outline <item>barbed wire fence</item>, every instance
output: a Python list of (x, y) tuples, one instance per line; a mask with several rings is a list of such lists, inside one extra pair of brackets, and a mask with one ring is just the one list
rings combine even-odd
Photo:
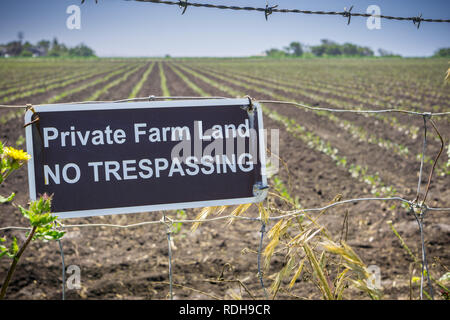
[[(410, 214), (415, 217), (419, 228), (421, 248), (421, 260), (420, 299), (423, 299), (424, 283), (424, 276), (426, 275), (429, 288), (429, 295), (433, 300), (434, 296), (429, 272), (424, 235), (424, 218), (428, 212), (450, 212), (450, 208), (428, 207), (426, 201), (436, 164), (441, 156), (444, 146), (444, 141), (432, 117), (441, 117), (450, 115), (450, 112), (424, 112), (395, 109), (365, 110), (357, 109), (336, 109), (311, 106), (297, 102), (270, 100), (260, 100), (245, 96), (252, 101), (263, 103), (297, 106), (307, 110), (341, 113), (345, 112), (358, 114), (379, 113), (399, 113), (423, 117), (423, 142), (416, 196), (414, 200), (409, 200), (399, 196), (387, 197), (373, 197), (357, 198), (338, 201), (321, 207), (306, 208), (287, 211), (278, 209), (266, 208), (266, 210), (278, 212), (279, 216), (268, 216), (267, 221), (277, 221), (288, 218), (302, 216), (309, 212), (320, 212), (334, 207), (352, 203), (371, 201), (395, 201), (408, 205)], [(75, 228), (105, 227), (127, 229), (148, 225), (154, 225), (159, 224), (165, 227), (168, 244), (168, 251), (169, 297), (173, 300), (173, 287), (178, 285), (173, 283), (172, 256), (172, 229), (174, 224), (207, 223), (228, 220), (256, 221), (261, 223), (260, 236), (257, 257), (257, 267), (260, 284), (266, 298), (268, 297), (263, 278), (261, 263), (264, 235), (266, 231), (266, 220), (261, 217), (255, 217), (228, 215), (203, 219), (172, 219), (163, 212), (161, 219), (125, 225), (96, 223), (80, 224), (64, 224), (59, 222), (60, 228), (69, 230)], [(441, 146), (430, 171), (423, 199), (420, 201), (423, 171), (428, 139), (427, 134), (429, 122), (441, 141)], [(63, 104), (119, 103), (168, 100), (213, 99), (227, 99), (227, 97), (220, 97), (216, 96), (206, 97), (182, 96), (152, 96), (110, 101), (89, 101), (65, 103)], [(58, 243), (60, 251), (62, 268), (62, 299), (65, 300), (65, 261), (62, 243), (59, 239)], [(13, 230), (28, 231), (32, 228), (13, 226), (0, 227), (0, 231)], [(24, 106), (14, 105), (0, 105), (1, 108), (24, 108)], [(45, 104), (49, 105), (62, 105), (60, 104)]]

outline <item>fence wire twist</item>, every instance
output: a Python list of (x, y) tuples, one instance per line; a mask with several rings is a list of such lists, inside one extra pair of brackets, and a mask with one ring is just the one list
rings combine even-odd
[[(421, 268), (420, 299), (423, 299), (423, 290), (424, 274), (426, 274), (431, 299), (433, 299), (433, 291), (429, 273), (423, 227), (423, 221), (427, 211), (450, 211), (450, 208), (441, 208), (429, 207), (425, 204), (435, 166), (443, 150), (444, 141), (432, 119), (433, 116), (448, 116), (450, 112), (421, 112), (397, 109), (366, 110), (354, 109), (338, 109), (315, 107), (296, 102), (269, 100), (260, 100), (248, 98), (262, 103), (294, 105), (309, 110), (334, 112), (338, 113), (345, 112), (360, 114), (371, 113), (401, 113), (423, 117), (424, 125), (424, 135), (416, 198), (412, 201), (399, 197), (372, 197), (348, 199), (332, 203), (322, 207), (308, 208), (287, 211), (276, 209), (282, 215), (268, 217), (268, 221), (274, 221), (302, 215), (308, 212), (320, 212), (341, 205), (366, 201), (398, 201), (409, 205), (409, 211), (415, 218), (419, 227), (422, 254), (421, 259)], [(229, 215), (203, 219), (172, 219), (163, 214), (162, 220), (146, 221), (127, 225), (107, 224), (59, 224), (64, 229), (90, 227), (106, 227), (127, 229), (147, 225), (160, 224), (165, 226), (168, 244), (169, 274), (169, 297), (173, 300), (172, 253), (171, 243), (172, 225), (179, 223), (205, 223), (231, 219), (235, 220), (256, 221), (261, 223), (261, 234), (257, 259), (258, 275), (265, 297), (268, 297), (263, 278), (263, 273), (261, 269), (261, 259), (266, 223), (261, 217), (253, 217)], [(431, 123), (441, 142), (441, 148), (430, 172), (423, 200), (419, 201), (421, 189), (424, 162), (427, 144), (427, 120)], [(152, 96), (110, 101), (90, 101), (66, 103), (64, 104), (114, 103), (120, 103), (142, 101), (153, 101), (170, 99), (175, 100), (198, 99), (227, 99), (223, 97), (203, 97), (181, 96), (174, 97), (164, 96)], [(64, 255), (61, 241), (58, 241), (61, 256), (63, 285), (62, 286), (62, 299), (65, 300), (65, 266)], [(32, 228), (24, 227), (9, 226), (0, 228), (0, 231), (13, 230), (28, 231)], [(0, 105), (4, 108), (24, 108), (24, 106), (10, 105)], [(168, 1), (135, 0), (137, 1), (156, 2), (164, 3)]]

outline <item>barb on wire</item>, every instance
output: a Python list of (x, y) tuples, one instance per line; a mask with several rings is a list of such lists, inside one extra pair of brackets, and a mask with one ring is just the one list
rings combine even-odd
[(417, 29), (419, 29), (421, 22), (422, 21), (423, 21), (422, 17), (422, 13), (421, 12), (418, 16), (414, 17), (412, 21), (413, 21), (414, 25), (418, 24), (417, 25)]
[[(296, 9), (279, 9), (276, 7), (269, 7), (267, 3), (265, 7), (234, 6), (205, 3), (198, 3), (190, 2), (189, 6), (195, 7), (212, 8), (224, 10), (245, 11), (251, 11), (264, 12), (267, 20), (267, 12), (274, 13), (293, 13), (298, 14), (321, 15), (338, 15), (348, 17), (348, 23), (350, 23), (351, 16), (367, 17), (375, 17), (383, 19), (402, 21), (413, 21), (418, 28), (421, 22), (450, 23), (450, 19), (428, 19), (422, 18), (422, 14), (415, 17), (402, 17), (383, 15), (374, 15), (366, 13), (352, 13), (351, 10), (352, 6), (349, 10), (339, 11), (316, 11)], [(179, 5), (179, 1), (161, 0), (131, 0), (134, 1), (170, 5)]]
[(186, 11), (188, 6), (189, 5), (188, 0), (179, 0), (179, 7), (183, 9), (182, 14), (183, 16)]
[(273, 6), (269, 6), (267, 2), (266, 5), (265, 10), (264, 12), (266, 21), (268, 21), (268, 16), (272, 14), (274, 9), (278, 7), (278, 5)]

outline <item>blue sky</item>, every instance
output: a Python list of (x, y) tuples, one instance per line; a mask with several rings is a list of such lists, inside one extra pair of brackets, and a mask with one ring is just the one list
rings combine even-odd
[[(0, 6), (0, 43), (8, 42), (17, 38), (18, 31), (24, 31), (25, 39), (33, 43), (41, 39), (50, 39), (54, 37), (71, 46), (83, 42), (93, 48), (99, 56), (162, 56), (166, 54), (173, 56), (243, 56), (258, 54), (272, 47), (282, 48), (292, 41), (298, 41), (310, 45), (318, 44), (322, 38), (326, 38), (340, 42), (350, 42), (370, 47), (375, 50), (382, 48), (407, 56), (428, 56), (441, 47), (450, 47), (450, 23), (422, 23), (418, 31), (412, 22), (382, 20), (380, 30), (368, 30), (365, 18), (353, 17), (350, 25), (346, 24), (346, 19), (340, 16), (314, 16), (299, 14), (272, 14), (266, 22), (263, 13), (234, 11), (189, 7), (183, 16), (180, 7), (120, 0), (99, 0), (99, 4), (95, 4), (94, 0), (88, 0), (81, 7), (81, 30), (70, 30), (66, 28), (66, 21), (69, 16), (65, 11), (68, 6), (74, 4), (79, 5), (81, 0), (2, 0)], [(403, 16), (415, 16), (421, 12), (424, 18), (437, 18), (450, 19), (450, 0), (380, 0), (362, 1), (318, 0), (314, 1), (272, 0), (268, 4), (291, 9), (342, 11), (344, 7), (354, 4), (353, 12), (365, 12), (369, 5), (378, 5), (381, 9), (381, 14)], [(190, 0), (205, 3), (244, 5), (264, 7), (267, 0)]]

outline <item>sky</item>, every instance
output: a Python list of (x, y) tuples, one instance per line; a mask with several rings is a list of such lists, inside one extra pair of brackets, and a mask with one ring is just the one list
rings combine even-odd
[[(97, 5), (94, 0), (86, 0), (82, 6), (80, 0), (0, 0), (0, 43), (5, 43), (16, 39), (19, 31), (24, 32), (24, 40), (34, 43), (42, 39), (52, 39), (56, 36), (59, 41), (71, 46), (84, 43), (94, 49), (98, 56), (118, 57), (143, 56), (163, 56), (168, 54), (175, 57), (209, 56), (213, 57), (258, 55), (270, 48), (282, 48), (295, 40), (307, 45), (318, 45), (321, 39), (330, 39), (340, 43), (348, 42), (371, 47), (375, 52), (380, 48), (406, 56), (431, 56), (438, 48), (450, 47), (450, 23), (422, 23), (418, 30), (411, 21), (398, 21), (382, 20), (380, 29), (367, 29), (365, 17), (353, 17), (350, 25), (347, 25), (347, 19), (341, 16), (326, 16), (273, 13), (266, 22), (263, 12), (248, 12), (188, 7), (185, 14), (181, 16), (181, 9), (177, 6), (120, 0), (99, 0)], [(365, 13), (369, 5), (378, 5), (383, 15), (402, 16), (416, 16), (420, 13), (426, 18), (450, 19), (450, 1), (446, 0), (357, 0), (352, 11)], [(278, 8), (312, 10), (341, 11), (353, 4), (349, 1), (329, 0), (282, 0), (276, 1), (270, 0), (268, 5), (278, 5)], [(267, 0), (189, 0), (193, 2), (264, 7)], [(70, 15), (66, 11), (70, 5), (79, 5), (81, 14), (81, 28), (71, 30), (66, 27), (66, 22)]]

